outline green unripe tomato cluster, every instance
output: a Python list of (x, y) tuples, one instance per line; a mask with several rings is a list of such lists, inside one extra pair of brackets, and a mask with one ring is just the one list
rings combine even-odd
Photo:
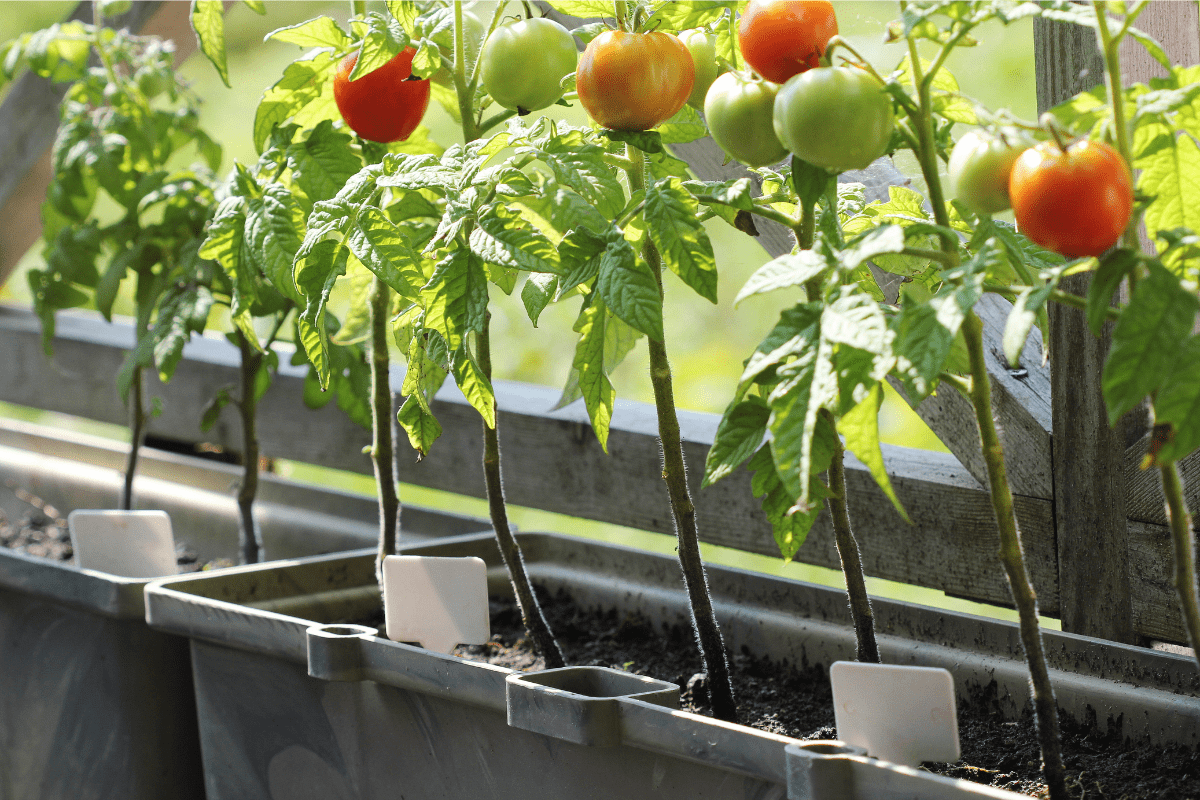
[(483, 85), (496, 103), (505, 108), (516, 110), (522, 114), (545, 108), (557, 102), (565, 92), (560, 81), (575, 70), (578, 57), (574, 37), (561, 25), (546, 18), (531, 18), (501, 26), (488, 37), (480, 54), (480, 75)]

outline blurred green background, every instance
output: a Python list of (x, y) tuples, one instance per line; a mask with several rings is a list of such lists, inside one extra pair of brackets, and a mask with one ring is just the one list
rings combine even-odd
[[(718, 305), (709, 304), (677, 281), (669, 282), (664, 320), (680, 406), (720, 414), (730, 399), (743, 363), (783, 309), (798, 298), (784, 293), (752, 298), (733, 309), (731, 301), (748, 276), (769, 258), (755, 240), (715, 221), (707, 227), (716, 251), (720, 276)], [(267, 32), (325, 13), (345, 22), (351, 4), (271, 0), (263, 17), (239, 3), (230, 8), (225, 19), (232, 89), (224, 86), (209, 62), (195, 54), (179, 70), (205, 100), (201, 123), (225, 148), (224, 175), (236, 159), (249, 164), (257, 158), (251, 139), (252, 116), (263, 91), (280, 78), (284, 68), (302, 52), (297, 46), (263, 40)], [(545, 310), (537, 330), (531, 327), (518, 297), (494, 293), (493, 343), (496, 377), (561, 387), (572, 357), (575, 337), (569, 332), (578, 308), (573, 300)], [(1007, 28), (996, 25), (978, 31), (979, 46), (956, 51), (948, 64), (964, 92), (992, 109), (1007, 108), (1023, 118), (1035, 118), (1032, 23), (1028, 20)], [(884, 74), (905, 56), (902, 46), (883, 44), (884, 24), (899, 15), (895, 2), (835, 2), (841, 33)], [(513, 521), (525, 529), (552, 527), (665, 551), (673, 550), (673, 539), (516, 508)], [(19, 2), (0, 0), (0, 42), (62, 19), (76, 6), (74, 2)], [(889, 443), (944, 451), (944, 447), (897, 396), (890, 393), (881, 416), (881, 437)], [(842, 586), (838, 572), (708, 547), (707, 559)], [(646, 348), (642, 343), (612, 377), (619, 397), (652, 403)], [(988, 613), (996, 611), (920, 590), (872, 581), (873, 593)], [(453, 507), (458, 511), (486, 516), (485, 503), (405, 486), (405, 502)], [(327, 483), (334, 479), (346, 488), (374, 493), (370, 477), (345, 474), (336, 478), (306, 465), (280, 464), (280, 470), (298, 479)], [(0, 294), (2, 301), (29, 302), (23, 271), (40, 263), (40, 245), (34, 247)], [(445, 146), (459, 140), (460, 130), (435, 102), (424, 120), (434, 139)], [(554, 108), (555, 115), (579, 124), (587, 123), (581, 108)], [(121, 428), (88, 425), (89, 430), (120, 438), (128, 436)], [(897, 165), (909, 176), (917, 173), (914, 163), (898, 158)], [(8, 413), (28, 417), (29, 413), (9, 406)]]

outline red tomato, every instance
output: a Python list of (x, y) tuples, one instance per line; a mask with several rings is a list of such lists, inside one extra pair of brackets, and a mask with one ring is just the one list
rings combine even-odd
[(833, 6), (829, 0), (751, 0), (738, 23), (737, 35), (739, 46), (746, 63), (767, 80), (782, 84), (795, 75), (817, 66), (829, 40), (839, 32)]
[(1044, 142), (1025, 151), (1014, 164), (1009, 182), (1009, 192), (1018, 229), (1039, 245), (1069, 257), (1098, 256), (1118, 242), (1129, 223), (1133, 210), (1133, 187), (1129, 170), (1118, 151), (1101, 141), (1084, 140), (1070, 146), (1065, 154), (1054, 141)]
[(420, 123), (427, 109), (430, 98), (430, 81), (413, 79), (411, 67), (415, 52), (414, 48), (406, 48), (384, 65), (352, 82), (349, 77), (357, 61), (357, 54), (350, 54), (339, 63), (334, 80), (334, 96), (338, 109), (348, 126), (363, 139), (383, 143), (403, 140), (410, 136)]
[(688, 48), (674, 35), (660, 32), (646, 33), (628, 33), (620, 31), (607, 31), (590, 42), (582, 55), (577, 68), (577, 89), (580, 102), (594, 121), (608, 129), (634, 131), (651, 129), (675, 115), (688, 100), (694, 81), (694, 64)]

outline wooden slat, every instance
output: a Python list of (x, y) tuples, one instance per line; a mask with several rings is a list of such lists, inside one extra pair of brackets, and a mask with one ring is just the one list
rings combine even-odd
[(1129, 540), (1128, 548), (1132, 606), (1133, 628), (1137, 634), (1153, 639), (1183, 644), (1187, 642), (1186, 632), (1183, 625), (1178, 596), (1171, 582), (1172, 558), (1169, 529), (1165, 527), (1130, 520), (1128, 524)]
[[(1056, 527), (1064, 630), (1128, 642), (1133, 638), (1127, 547), (1127, 528), (1121, 470), (1122, 444), (1119, 434), (1109, 427), (1100, 387), (1102, 367), (1112, 340), (1110, 334), (1098, 339), (1089, 331), (1083, 311), (1051, 304), (1050, 311), (1052, 415), (1054, 438), (1052, 454)], [(1095, 32), (1088, 29), (1039, 19), (1035, 21), (1035, 53), (1039, 113), (1104, 79), (1103, 63), (1097, 51)], [(1091, 276), (1081, 275), (1064, 278), (1060, 288), (1071, 293), (1086, 295)]]
[[(549, 388), (497, 381), (507, 497), (511, 503), (670, 534), (670, 509), (662, 482), (656, 416), (651, 405), (619, 401), (614, 415), (607, 456), (597, 445), (582, 406), (550, 411), (559, 393)], [(897, 492), (917, 524), (909, 526), (898, 517), (862, 465), (851, 459), (847, 466), (852, 508), (868, 573), (1000, 604), (1008, 603), (1008, 591), (995, 560), (995, 527), (988, 498), (951, 455), (888, 446), (883, 449)], [(127, 416), (112, 386), (112, 377), (133, 338), (132, 328), (80, 314), (61, 313), (53, 362), (42, 354), (38, 322), (27, 310), (0, 310), (0, 400), (122, 424)], [(370, 438), (333, 407), (311, 412), (301, 404), (303, 372), (285, 365), (259, 408), (263, 454), (370, 474), (371, 464), (361, 450)], [(686, 454), (703, 540), (773, 556), (778, 552), (744, 470), (700, 493), (704, 459), (718, 423), (717, 415), (680, 412)], [(163, 414), (151, 423), (153, 433), (187, 441), (206, 441), (236, 451), (240, 434), (235, 416), (227, 411), (208, 435), (197, 430), (201, 409), (218, 387), (235, 382), (237, 350), (224, 339), (193, 339), (170, 386), (151, 385), (149, 394), (163, 398)], [(472, 496), (483, 497), (478, 415), (450, 385), (438, 395), (436, 412), (446, 432), (420, 464), (405, 441), (398, 450), (399, 472), (402, 481)], [(1033, 565), (1054, 563), (1049, 501), (1018, 498), (1018, 514)], [(838, 563), (828, 522), (822, 517), (801, 553), (801, 559), (836, 568)], [(1053, 571), (1036, 565), (1033, 576), (1047, 614), (1057, 606)], [(393, 386), (400, 387), (401, 371), (393, 373)]]

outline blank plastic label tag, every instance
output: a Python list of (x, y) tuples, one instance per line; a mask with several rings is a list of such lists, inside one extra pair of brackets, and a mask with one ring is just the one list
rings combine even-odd
[(922, 761), (953, 762), (959, 759), (960, 753), (953, 678), (946, 669), (851, 662), (835, 662), (830, 669), (838, 739), (848, 744), (865, 748), (871, 756), (895, 763), (917, 767)]
[(490, 622), (488, 605), (486, 564), (481, 558), (469, 557), (387, 556), (383, 565), (386, 632), (389, 639), (402, 642), (415, 642), (432, 651), (450, 653), (457, 644), (484, 644), (490, 639)]
[(177, 574), (178, 570), (170, 517), (165, 511), (75, 510), (68, 515), (68, 524), (76, 565), (84, 569), (94, 570), (128, 578), (151, 578)]

